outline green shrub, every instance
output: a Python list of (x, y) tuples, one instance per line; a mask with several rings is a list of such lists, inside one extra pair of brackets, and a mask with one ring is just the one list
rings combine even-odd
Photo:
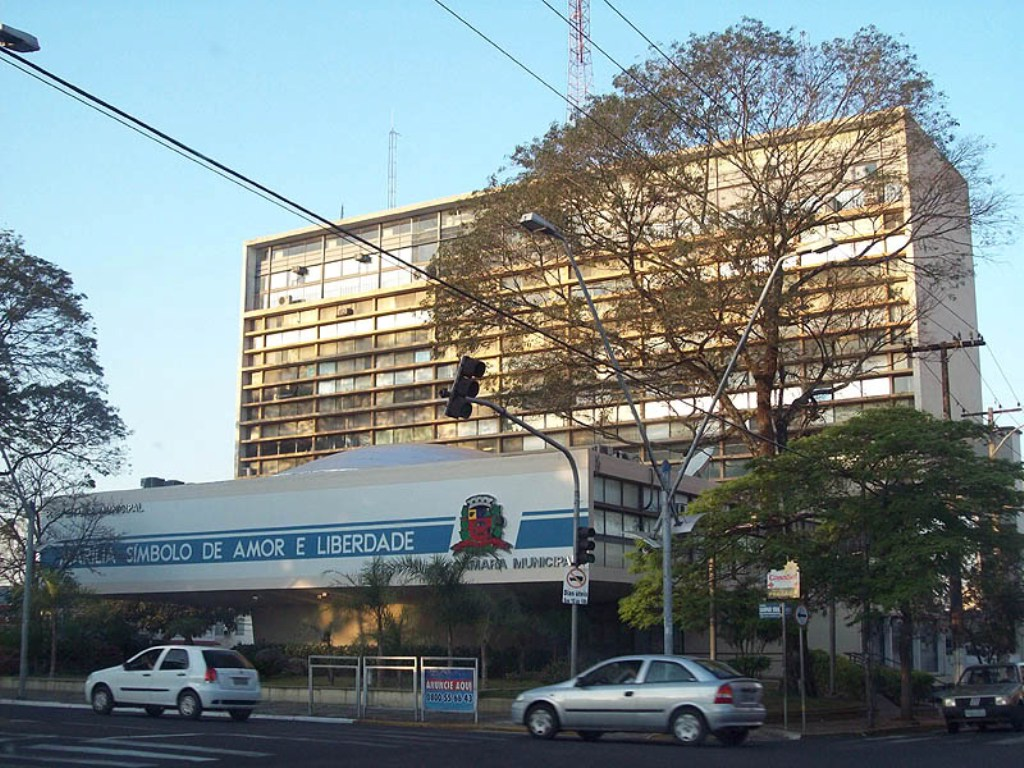
[(760, 655), (745, 655), (738, 656), (730, 660), (729, 664), (744, 675), (750, 677), (759, 677), (771, 667), (771, 661), (768, 656)]
[[(864, 668), (843, 655), (836, 658), (836, 692), (840, 697), (858, 700), (864, 700)], [(873, 671), (873, 681), (876, 692), (899, 705), (901, 685), (900, 671), (894, 668), (876, 666)], [(935, 682), (934, 676), (914, 669), (911, 674), (912, 701), (923, 702), (930, 700)], [(827, 686), (829, 657), (826, 651), (812, 650), (812, 661), (817, 679), (822, 689)]]
[[(838, 656), (836, 660), (835, 683), (836, 695), (842, 698), (854, 700), (864, 700), (864, 672), (862, 667), (844, 656)], [(818, 682), (819, 690), (827, 691), (829, 676), (829, 654), (825, 651), (816, 649), (811, 651), (812, 661), (815, 677)]]
[[(901, 693), (901, 675), (899, 669), (888, 667), (874, 669), (874, 678), (876, 691), (895, 704), (899, 705)], [(928, 701), (931, 697), (935, 681), (935, 677), (923, 671), (911, 670), (911, 694), (912, 702), (917, 703)]]

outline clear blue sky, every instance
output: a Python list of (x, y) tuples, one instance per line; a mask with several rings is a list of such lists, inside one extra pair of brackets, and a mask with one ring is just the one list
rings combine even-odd
[[(360, 214), (386, 208), (388, 135), (392, 122), (399, 133), (397, 202), (401, 205), (482, 188), (517, 144), (531, 140), (565, 115), (565, 103), (430, 0), (215, 0), (179, 0), (169, 3), (98, 0), (0, 0), (0, 22), (33, 33), (43, 47), (31, 60), (327, 217)], [(244, 240), (302, 226), (304, 222), (5, 65), (0, 67), (0, 140), (3, 180), (0, 190), (0, 226), (22, 234), (30, 251), (69, 270), (94, 317), (111, 400), (131, 428), (130, 470), (100, 483), (103, 489), (135, 487), (140, 477), (154, 475), (193, 482), (232, 477), (240, 330), (241, 253)], [(990, 142), (989, 170), (1014, 199), (1018, 216), (1024, 194), (1024, 112), (1018, 53), (1024, 15), (1020, 0), (816, 2), (614, 0), (616, 6), (653, 40), (663, 43), (722, 29), (747, 15), (779, 28), (803, 29), (814, 40), (847, 35), (867, 23), (906, 40), (947, 98), (965, 133)], [(1017, 324), (1024, 280), (1015, 259), (1020, 243), (980, 253), (977, 275), (985, 405), (1013, 407), (1024, 390), (1024, 363)], [(567, 27), (539, 0), (447, 0), (449, 5), (562, 93), (567, 86)], [(646, 57), (646, 43), (600, 0), (591, 0), (592, 39), (626, 66)], [(593, 50), (594, 91), (607, 91), (617, 68)], [(1024, 423), (1021, 413), (999, 418), (1007, 426)], [(550, 0), (564, 12), (565, 0)]]

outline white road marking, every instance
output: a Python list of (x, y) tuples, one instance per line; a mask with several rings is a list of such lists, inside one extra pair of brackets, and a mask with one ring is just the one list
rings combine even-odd
[[(176, 752), (206, 753), (220, 755), (227, 755), (243, 757), (269, 757), (270, 753), (198, 746), (190, 746), (176, 744), (165, 747)], [(148, 748), (155, 746), (150, 743), (145, 743), (138, 737), (109, 737), (101, 739), (90, 740), (89, 743), (99, 743), (129, 747), (143, 747)], [(172, 734), (160, 738), (180, 738), (182, 734)]]
[(171, 752), (160, 752), (132, 749), (112, 749), (97, 747), (90, 747), (82, 745), (69, 746), (63, 745), (41, 745), (32, 745), (32, 750), (41, 750), (80, 754), (107, 755), (113, 757), (134, 757), (154, 759), (175, 760), (187, 762), (214, 762), (218, 758), (181, 755)]

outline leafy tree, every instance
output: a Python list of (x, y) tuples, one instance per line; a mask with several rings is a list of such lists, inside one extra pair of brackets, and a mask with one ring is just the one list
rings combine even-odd
[[(812, 241), (831, 238), (840, 243), (828, 256), (808, 257), (776, 274), (721, 407), (728, 422), (742, 425), (753, 412), (752, 430), (735, 433), (758, 455), (819, 424), (815, 399), (878, 367), (878, 353), (900, 349), (916, 319), (971, 270), (970, 231), (998, 222), (1006, 203), (979, 172), (983, 148), (973, 140), (958, 140), (942, 98), (905, 44), (872, 28), (815, 45), (793, 31), (777, 32), (749, 18), (723, 32), (691, 37), (670, 49), (671, 62), (654, 56), (615, 80), (615, 90), (588, 103), (589, 118), (551, 128), (544, 136), (516, 149), (510, 164), (472, 204), (473, 231), (444, 245), (432, 265), (438, 276), (490, 302), (492, 312), (440, 287), (432, 295), (439, 348), (486, 352), (502, 336), (502, 397), (527, 410), (555, 412), (572, 419), (576, 408), (599, 406), (596, 428), (618, 421), (610, 407), (621, 399), (608, 370), (516, 324), (511, 317), (544, 329), (554, 338), (603, 360), (599, 339), (559, 242), (525, 236), (515, 223), (526, 211), (539, 211), (560, 226), (584, 269), (621, 366), (646, 382), (648, 398), (663, 401), (713, 392), (773, 265)], [(912, 302), (904, 289), (911, 270), (919, 282)]]
[[(761, 574), (792, 559), (800, 565), (804, 600), (823, 607), (835, 599), (847, 605), (865, 630), (876, 616), (888, 615), (900, 618), (901, 708), (905, 717), (911, 717), (912, 640), (915, 622), (941, 615), (949, 601), (949, 574), (968, 572), (974, 560), (991, 560), (998, 553), (1007, 563), (1020, 561), (1022, 538), (1008, 522), (1024, 502), (1014, 483), (1024, 477), (1021, 468), (1009, 462), (983, 458), (974, 451), (985, 430), (975, 423), (942, 421), (905, 407), (870, 410), (810, 437), (794, 441), (789, 451), (756, 461), (750, 474), (722, 485), (698, 498), (689, 511), (704, 514), (689, 542), (697, 554), (693, 563), (677, 563), (680, 573), (706, 571), (712, 558), (717, 572)], [(1019, 611), (1002, 617), (1015, 625), (1024, 617)]]
[(1017, 538), (1012, 523), (1004, 529), (995, 531), (995, 543), (987, 556), (972, 558), (964, 582), (964, 602), (967, 607), (964, 613), (964, 629), (966, 642), (982, 660), (994, 662), (1018, 652), (1018, 633), (1024, 612), (1024, 577), (1016, 547), (1012, 541), (1005, 545), (999, 543), (1001, 538)]
[(75, 292), (70, 275), (54, 265), (26, 252), (22, 240), (10, 231), (0, 229), (0, 531), (3, 556), (0, 560), (0, 577), (19, 582), (24, 565), (24, 524), (30, 517), (38, 543), (43, 544), (58, 530), (84, 544), (90, 537), (106, 535), (101, 522), (105, 512), (80, 500), (81, 494), (93, 486), (93, 477), (112, 473), (120, 467), (126, 428), (114, 408), (106, 401), (102, 367), (98, 364), (92, 320), (83, 307), (84, 296)]
[(234, 628), (236, 619), (243, 611), (236, 606), (226, 605), (191, 605), (171, 602), (126, 600), (117, 602), (117, 612), (123, 621), (152, 638), (169, 640), (180, 635), (186, 643), (191, 643), (193, 638), (203, 634), (212, 626), (219, 623), (224, 625), (230, 630)]
[(398, 567), (403, 574), (413, 581), (420, 582), (426, 593), (423, 605), (424, 613), (445, 628), (447, 653), (450, 658), (454, 655), (454, 633), (457, 626), (475, 623), (481, 613), (478, 594), (465, 580), (476, 555), (466, 553), (458, 553), (454, 555), (435, 555), (429, 558), (409, 556), (400, 560)]

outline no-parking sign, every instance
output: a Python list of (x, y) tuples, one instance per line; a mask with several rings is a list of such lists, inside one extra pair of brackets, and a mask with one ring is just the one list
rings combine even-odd
[(589, 579), (586, 567), (575, 565), (568, 565), (565, 570), (563, 581), (563, 604), (587, 605), (589, 601)]

